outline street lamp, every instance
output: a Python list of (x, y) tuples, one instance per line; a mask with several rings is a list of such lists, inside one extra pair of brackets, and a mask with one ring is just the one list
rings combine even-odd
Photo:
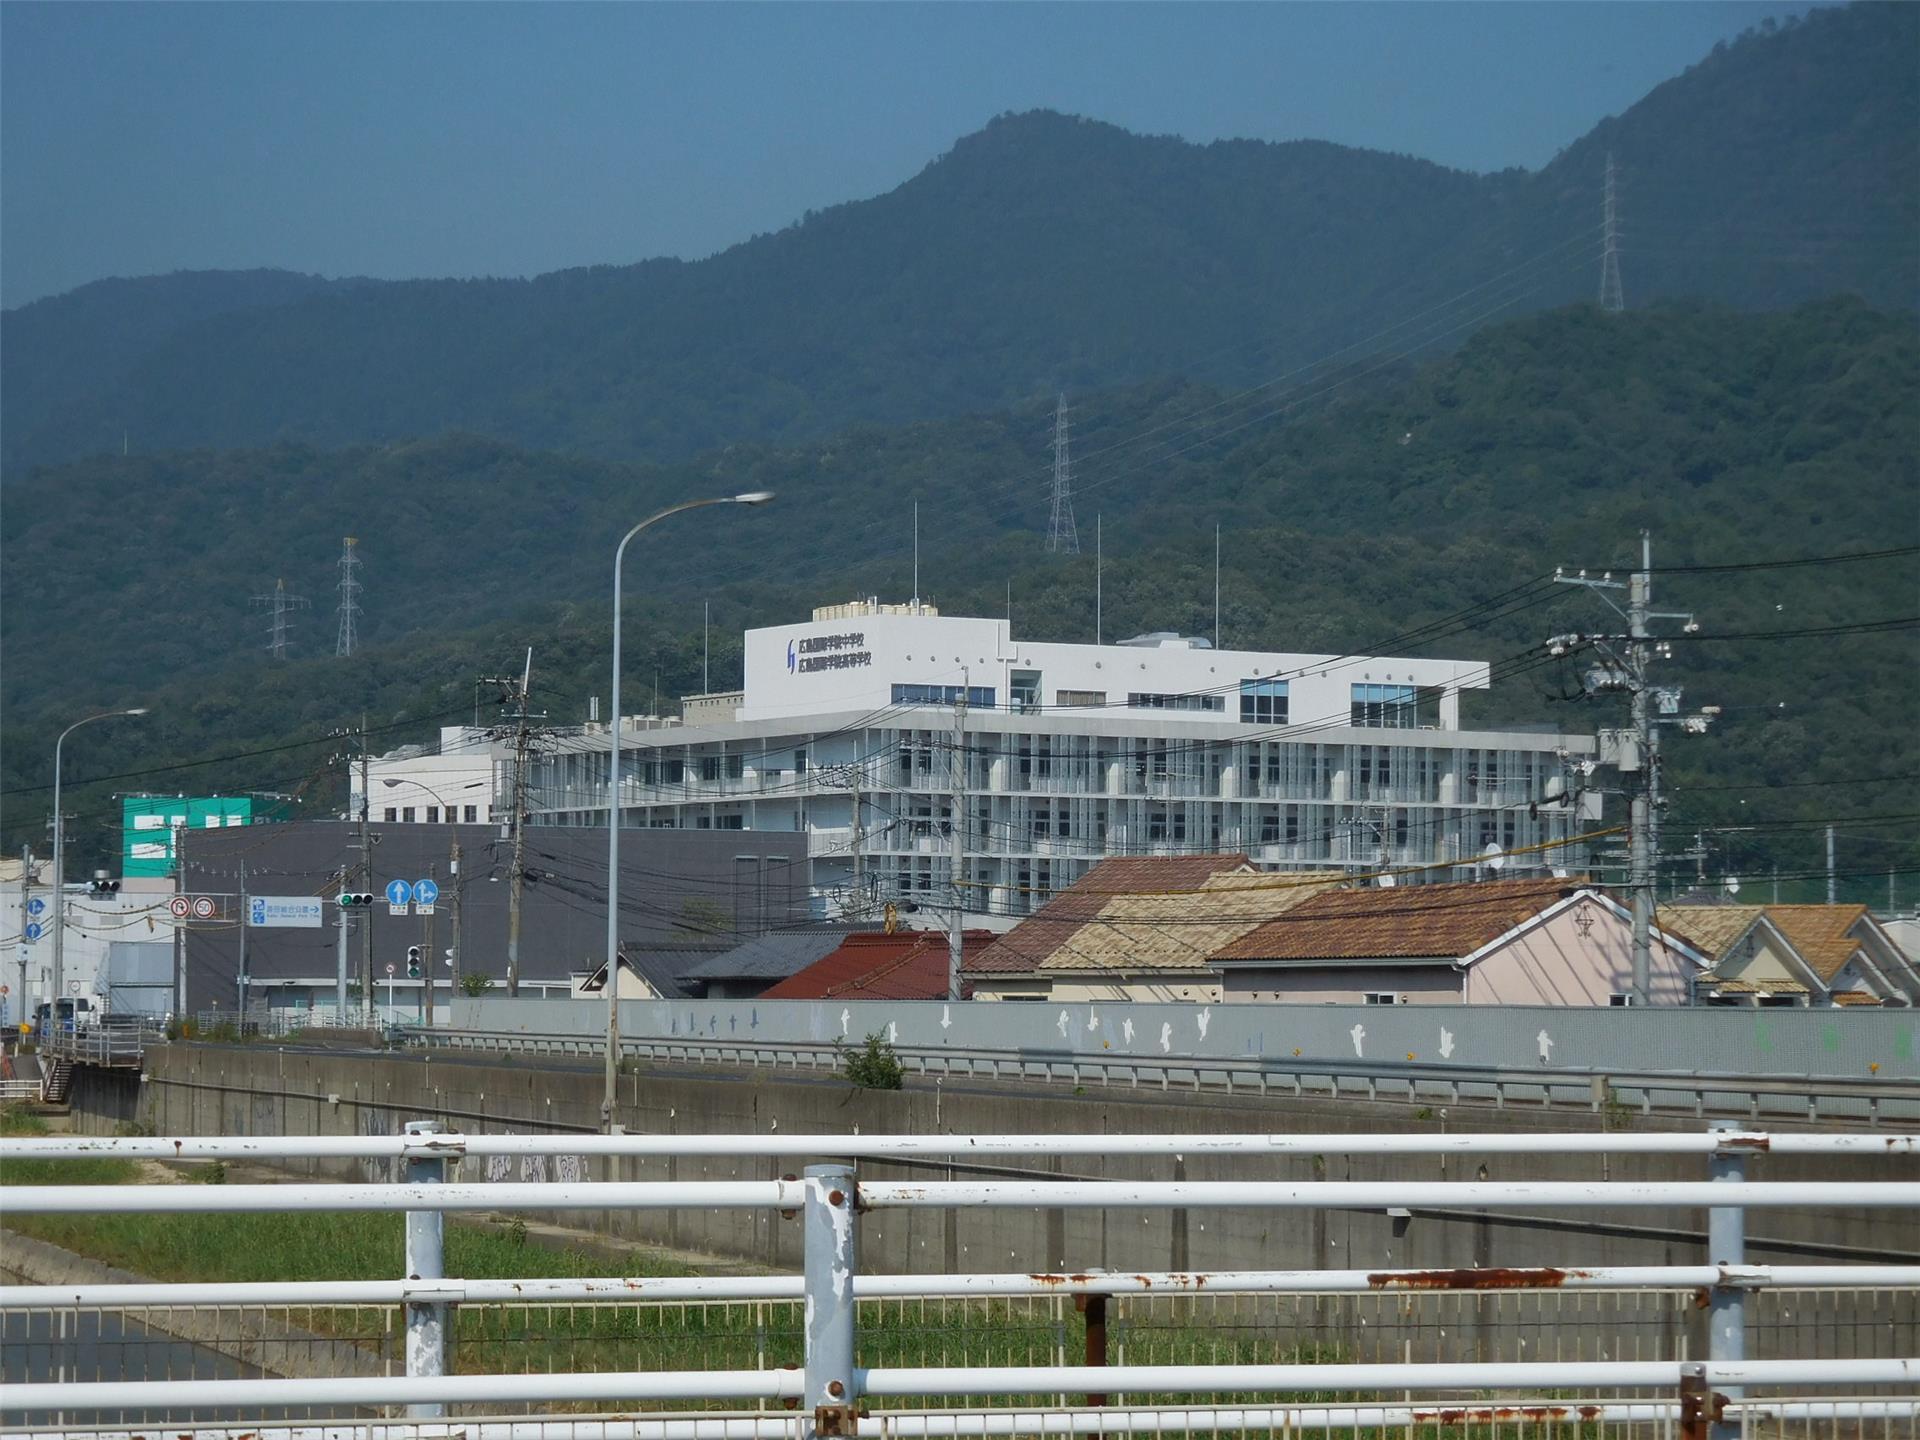
[(725, 504), (761, 505), (775, 498), (771, 491), (754, 491), (731, 496), (688, 501), (661, 511), (634, 525), (618, 543), (613, 570), (613, 614), (610, 737), (608, 871), (608, 904), (605, 983), (607, 1007), (607, 1025), (602, 1130), (612, 1132), (618, 1069), (618, 982), (620, 757), (621, 603), (623, 558), (628, 544), (642, 531), (664, 519), (687, 510)]
[(52, 988), (50, 1019), (57, 1021), (57, 1005), (64, 988), (63, 961), (63, 942), (65, 923), (64, 890), (64, 825), (62, 811), (62, 753), (65, 737), (82, 726), (108, 718), (145, 716), (149, 712), (145, 706), (99, 713), (76, 722), (61, 733), (56, 742), (54, 796), (53, 887), (54, 905)]

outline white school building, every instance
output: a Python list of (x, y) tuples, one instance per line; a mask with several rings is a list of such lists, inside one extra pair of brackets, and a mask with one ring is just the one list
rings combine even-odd
[[(950, 907), (956, 702), (964, 697), (961, 839), (968, 923), (1003, 927), (1032, 911), (1102, 858), (1116, 855), (1245, 852), (1262, 868), (1353, 871), (1436, 864), (1417, 879), (1467, 879), (1492, 850), (1517, 852), (1502, 862), (1507, 875), (1585, 864), (1586, 856), (1531, 848), (1571, 835), (1581, 817), (1555, 796), (1567, 763), (1593, 754), (1593, 738), (1532, 730), (1461, 730), (1459, 694), (1490, 685), (1486, 662), (1214, 650), (1206, 641), (1159, 633), (1104, 646), (1015, 639), (1007, 620), (939, 616), (929, 606), (862, 601), (817, 609), (811, 622), (747, 631), (742, 691), (685, 698), (681, 718), (628, 717), (622, 724), (620, 816), (625, 826), (806, 832), (817, 912), (835, 915), (923, 905), (930, 921)], [(565, 734), (533, 761), (529, 798), (536, 823), (605, 826), (608, 802), (608, 737), (601, 723)]]

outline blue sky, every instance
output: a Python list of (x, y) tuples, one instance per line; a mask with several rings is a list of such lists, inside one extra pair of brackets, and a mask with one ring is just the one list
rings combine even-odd
[(925, 4), (49, 3), (14, 0), (0, 6), (0, 300), (9, 307), (104, 276), (255, 266), (386, 277), (532, 274), (573, 265), (708, 254), (816, 208), (889, 190), (998, 112), (1047, 107), (1195, 140), (1316, 138), (1406, 153), (1471, 170), (1533, 166), (1746, 27), (1808, 6), (1732, 0), (1717, 3)]

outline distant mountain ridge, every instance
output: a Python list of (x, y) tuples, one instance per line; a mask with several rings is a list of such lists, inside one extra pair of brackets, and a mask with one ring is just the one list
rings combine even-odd
[(1181, 372), (1231, 387), (1350, 348), (1406, 351), (1455, 343), (1486, 321), (1592, 296), (1597, 278), (1600, 179), (1608, 152), (1620, 163), (1628, 303), (1683, 294), (1765, 309), (1850, 290), (1883, 307), (1912, 307), (1920, 213), (1920, 104), (1911, 59), (1920, 48), (1920, 7), (1863, 3), (1728, 45), (1573, 144), (1542, 171), (1476, 176), (1418, 160), (1311, 141), (1187, 143), (1045, 112), (999, 118), (888, 194), (831, 208), (707, 259), (574, 269), (523, 281), (334, 282), (273, 272), (106, 282), (5, 313), (0, 458), (10, 467), (129, 446), (145, 451), (294, 442), (331, 447), (466, 430), (532, 448), (664, 460), (740, 439), (801, 440), (861, 421), (893, 423), (1005, 406), (1054, 388), (1095, 389)]

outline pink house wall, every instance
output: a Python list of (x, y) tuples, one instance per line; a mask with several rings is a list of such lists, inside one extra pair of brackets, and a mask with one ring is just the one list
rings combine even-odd
[[(1613, 993), (1631, 991), (1632, 965), (1631, 927), (1611, 910), (1591, 899), (1584, 899), (1467, 967), (1466, 1002), (1472, 1004), (1546, 1005), (1607, 1005)], [(1650, 1001), (1659, 1005), (1688, 1004), (1690, 978), (1699, 972), (1689, 960), (1661, 944), (1656, 933), (1652, 951)], [(1593, 919), (1584, 936), (1576, 920), (1583, 912)]]

